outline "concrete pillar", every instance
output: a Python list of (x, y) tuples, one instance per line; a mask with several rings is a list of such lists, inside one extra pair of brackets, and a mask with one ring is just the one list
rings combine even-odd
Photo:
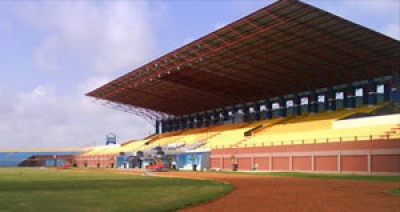
[(287, 113), (287, 109), (286, 102), (285, 98), (282, 96), (280, 96), (278, 102), (279, 102), (279, 106), (280, 106), (278, 114), (279, 114), (279, 117), (286, 117)]
[(312, 153), (311, 160), (311, 167), (313, 173), (315, 170), (315, 155), (316, 154)]
[(344, 93), (344, 103), (345, 108), (355, 108), (356, 106), (355, 89), (351, 86), (353, 85), (348, 85), (348, 86)]
[(265, 113), (265, 119), (272, 119), (272, 102), (270, 100), (266, 100), (266, 111), (264, 111)]
[(155, 130), (156, 134), (160, 134), (160, 120), (156, 120), (156, 124), (155, 127), (156, 129)]
[(273, 158), (271, 153), (269, 156), (269, 171), (272, 171), (273, 170), (273, 166), (272, 168), (273, 164), (272, 160)]
[(369, 80), (368, 83), (368, 105), (375, 105), (377, 104), (377, 100), (376, 83), (373, 81), (375, 80)]
[(327, 98), (325, 102), (325, 109), (329, 111), (335, 111), (336, 109), (336, 93), (334, 89), (332, 88), (328, 88), (327, 94), (326, 96)]
[(311, 91), (309, 97), (309, 101), (308, 105), (309, 107), (308, 112), (311, 113), (317, 113), (318, 111), (318, 93), (315, 91)]

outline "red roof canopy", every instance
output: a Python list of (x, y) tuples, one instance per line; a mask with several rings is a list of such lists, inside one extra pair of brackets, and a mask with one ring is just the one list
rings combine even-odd
[(98, 99), (105, 100), (114, 104), (152, 118), (159, 118), (165, 115), (178, 116), (279, 96), (393, 74), (400, 71), (400, 42), (329, 13), (296, 0), (281, 0), (184, 46), (118, 78), (87, 94)]

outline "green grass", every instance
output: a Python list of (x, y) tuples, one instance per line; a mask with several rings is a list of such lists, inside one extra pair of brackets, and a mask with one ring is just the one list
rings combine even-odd
[(310, 173), (288, 172), (225, 172), (223, 173), (240, 174), (251, 175), (272, 176), (294, 177), (304, 177), (311, 178), (328, 179), (349, 180), (361, 180), (374, 181), (395, 182), (400, 182), (400, 176), (375, 176), (363, 175), (341, 174), (337, 174), (315, 173)]
[(211, 181), (172, 178), (152, 177), (113, 173), (102, 173), (80, 172), (65, 170), (29, 169), (21, 168), (0, 168), (0, 212), (32, 212), (55, 212), (53, 211), (72, 212), (126, 212), (155, 212), (174, 211), (189, 205), (202, 203), (218, 197), (231, 191), (233, 186), (224, 183)]
[(268, 173), (268, 175), (273, 176), (280, 176), (301, 177), (315, 178), (326, 179), (332, 179), (353, 180), (360, 180), (375, 181), (396, 182), (400, 182), (400, 176), (377, 176), (361, 175), (341, 174), (333, 174), (307, 173), (287, 172), (274, 172), (272, 173)]
[(395, 194), (396, 195), (400, 195), (400, 188), (397, 188), (389, 190), (389, 192)]

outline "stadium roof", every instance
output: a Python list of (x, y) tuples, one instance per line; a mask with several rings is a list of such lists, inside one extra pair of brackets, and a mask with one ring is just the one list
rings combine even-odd
[(121, 109), (152, 119), (158, 119), (169, 116), (179, 116), (279, 96), (393, 74), (400, 71), (400, 42), (297, 0), (280, 0), (268, 6), (153, 61), (92, 91), (86, 95), (103, 100)]

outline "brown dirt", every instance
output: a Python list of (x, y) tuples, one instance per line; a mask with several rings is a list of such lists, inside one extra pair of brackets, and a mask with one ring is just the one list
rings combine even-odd
[(388, 189), (400, 187), (400, 183), (377, 182), (369, 181), (339, 180), (332, 180), (309, 178), (283, 177), (258, 176), (250, 175), (231, 174), (200, 172), (196, 173), (192, 172), (169, 172), (167, 173), (157, 173), (157, 175), (168, 176), (174, 176), (217, 180), (221, 180), (232, 184), (236, 187), (231, 193), (212, 202), (183, 209), (178, 211), (185, 212), (203, 212), (207, 211), (218, 212), (231, 212), (235, 211), (256, 212), (277, 211), (281, 212), (290, 211), (294, 211), (298, 212), (305, 211), (351, 211), (353, 212), (400, 211), (400, 196), (396, 196), (387, 192)]
[(246, 175), (238, 173), (232, 174), (213, 172), (157, 172), (156, 176), (181, 177), (224, 181), (234, 185), (235, 189), (229, 194), (211, 202), (179, 210), (181, 212), (243, 212), (260, 212), (277, 211), (281, 212), (292, 211), (298, 212), (307, 211), (329, 211), (374, 212), (378, 211), (383, 212), (387, 211), (393, 212), (400, 211), (400, 196), (395, 195), (387, 192), (388, 189), (396, 188), (400, 188), (400, 183), (367, 181), (341, 180), (333, 180), (310, 178), (282, 177)]

